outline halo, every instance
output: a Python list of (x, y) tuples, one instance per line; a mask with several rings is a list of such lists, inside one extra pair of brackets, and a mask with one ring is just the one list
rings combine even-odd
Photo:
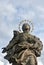
[(34, 29), (33, 23), (31, 21), (27, 20), (22, 20), (19, 24), (19, 31), (22, 32), (22, 26), (24, 23), (28, 23), (29, 24), (31, 29), (30, 30), (31, 33)]

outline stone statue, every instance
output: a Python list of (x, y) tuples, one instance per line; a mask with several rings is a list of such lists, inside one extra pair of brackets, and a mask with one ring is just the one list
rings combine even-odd
[(2, 53), (5, 53), (6, 51), (7, 55), (3, 58), (7, 59), (11, 64), (12, 62), (12, 65), (37, 65), (37, 57), (40, 57), (42, 48), (43, 48), (42, 41), (41, 43), (40, 39), (33, 35), (29, 34), (30, 29), (31, 29), (29, 24), (28, 23), (24, 23), (22, 26), (22, 28), (23, 32), (15, 31), (14, 30), (14, 35), (12, 39), (6, 47), (4, 47)]

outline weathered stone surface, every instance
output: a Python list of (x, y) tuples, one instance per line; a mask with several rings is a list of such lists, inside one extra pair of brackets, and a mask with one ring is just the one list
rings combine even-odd
[(18, 31), (14, 31), (14, 35), (12, 39), (6, 47), (4, 48), (3, 49), (2, 53), (5, 53), (6, 51), (7, 54), (4, 58), (10, 62), (11, 63), (13, 64), (11, 65), (22, 65), (20, 64), (25, 65), (37, 65), (37, 61), (36, 58), (39, 57), (40, 57), (41, 53), (41, 51), (43, 47), (41, 40), (35, 36), (28, 33), (30, 29), (29, 26), (30, 28), (29, 24), (26, 28), (26, 26), (22, 26), (26, 29), (23, 29), (23, 34), (21, 31), (21, 33)]

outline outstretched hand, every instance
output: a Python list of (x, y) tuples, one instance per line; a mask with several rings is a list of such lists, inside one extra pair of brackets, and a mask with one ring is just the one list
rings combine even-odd
[(1, 49), (3, 49), (2, 53), (5, 53), (7, 51), (5, 47), (3, 48)]

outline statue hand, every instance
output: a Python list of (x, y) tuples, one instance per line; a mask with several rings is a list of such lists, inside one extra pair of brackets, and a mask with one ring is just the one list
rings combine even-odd
[(2, 53), (5, 53), (7, 51), (5, 47), (3, 48), (1, 49), (3, 49)]

